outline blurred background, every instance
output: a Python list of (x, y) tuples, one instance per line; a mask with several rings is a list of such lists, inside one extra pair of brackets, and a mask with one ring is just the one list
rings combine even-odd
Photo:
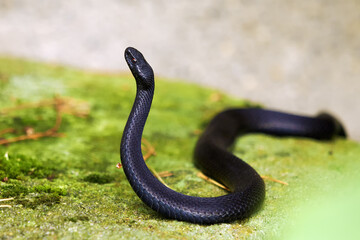
[(275, 0), (262, 1), (252, 0), (196, 1), (154, 0), (150, 1), (140, 0), (123, 1), (113, 0), (78, 0), (74, 1), (26, 0), (0, 0), (0, 55), (16, 56), (38, 61), (69, 65), (86, 69), (116, 72), (128, 70), (123, 57), (123, 51), (128, 46), (136, 47), (144, 54), (158, 76), (193, 82), (221, 90), (234, 96), (260, 102), (270, 108), (295, 113), (314, 114), (321, 110), (327, 110), (338, 116), (344, 123), (352, 139), (360, 140), (360, 126), (358, 122), (360, 115), (360, 16), (360, 0), (323, 0), (303, 1), (289, 0), (285, 1)]

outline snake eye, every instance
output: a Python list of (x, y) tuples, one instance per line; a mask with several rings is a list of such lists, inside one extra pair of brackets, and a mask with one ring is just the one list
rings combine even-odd
[(135, 63), (138, 61), (134, 58), (132, 58), (132, 62)]

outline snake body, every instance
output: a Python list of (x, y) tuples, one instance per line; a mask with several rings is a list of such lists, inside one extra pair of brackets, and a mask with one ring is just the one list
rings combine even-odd
[(206, 128), (196, 145), (194, 153), (195, 165), (205, 174), (228, 187), (231, 191), (228, 195), (216, 197), (197, 197), (181, 194), (163, 185), (149, 170), (145, 164), (141, 150), (141, 140), (143, 131), (151, 106), (155, 87), (153, 70), (139, 51), (130, 47), (125, 50), (125, 59), (136, 81), (137, 91), (134, 103), (123, 133), (120, 149), (121, 160), (124, 171), (131, 186), (142, 201), (155, 211), (168, 218), (195, 223), (208, 224), (227, 222), (248, 217), (260, 207), (265, 197), (265, 184), (257, 172), (249, 165), (228, 151), (237, 136), (245, 133), (258, 132), (281, 136), (298, 136), (319, 139), (331, 139), (334, 135), (346, 137), (344, 129), (340, 123), (331, 115), (324, 113), (314, 117), (305, 117), (267, 110), (254, 108), (244, 109), (228, 109), (216, 115)]

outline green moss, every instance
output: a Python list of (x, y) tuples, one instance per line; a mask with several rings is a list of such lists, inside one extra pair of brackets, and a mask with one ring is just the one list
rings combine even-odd
[(23, 185), (18, 181), (12, 181), (9, 183), (1, 183), (0, 188), (0, 197), (5, 198), (16, 197), (24, 195), (26, 195), (30, 192), (29, 191), (28, 187)]
[(68, 217), (63, 220), (68, 221), (74, 222), (83, 221), (88, 221), (90, 220), (88, 216), (80, 215), (76, 215), (78, 216)]
[(115, 178), (114, 177), (110, 175), (105, 173), (106, 174), (96, 173), (90, 173), (84, 178), (84, 182), (85, 181), (92, 183), (104, 184), (108, 183), (113, 182)]
[(0, 155), (0, 180), (9, 179), (20, 179), (26, 176), (33, 178), (40, 178), (53, 177), (58, 171), (54, 165), (54, 164), (43, 162), (42, 160), (29, 156), (22, 154), (8, 154), (7, 152)]
[[(296, 217), (302, 210), (302, 204), (310, 201), (316, 195), (322, 196), (339, 190), (339, 186), (351, 183), (359, 168), (360, 144), (342, 139), (324, 142), (301, 138), (280, 138), (257, 134), (240, 137), (234, 147), (234, 153), (254, 166), (260, 174), (282, 180), (290, 185), (284, 185), (266, 180), (266, 200), (261, 210), (248, 219), (225, 224), (202, 226), (165, 219), (143, 204), (131, 188), (122, 170), (115, 167), (119, 160), (119, 148), (122, 132), (133, 102), (136, 84), (130, 75), (95, 74), (58, 66), (40, 64), (14, 59), (0, 58), (0, 109), (52, 99), (55, 95), (75, 99), (71, 106), (77, 109), (89, 106), (90, 110), (88, 117), (79, 117), (73, 114), (64, 114), (59, 132), (65, 137), (41, 138), (34, 141), (24, 141), (0, 147), (0, 180), (1, 198), (16, 198), (0, 204), (12, 205), (12, 208), (0, 208), (0, 239), (48, 238), (81, 239), (222, 239), (279, 239), (287, 227), (296, 224)], [(144, 133), (145, 138), (155, 147), (157, 155), (150, 158), (146, 163), (158, 172), (169, 171), (173, 174), (163, 179), (170, 187), (185, 194), (208, 197), (223, 195), (224, 191), (196, 177), (197, 170), (192, 163), (192, 152), (199, 133), (215, 113), (226, 107), (239, 106), (259, 106), (248, 101), (232, 99), (218, 92), (193, 85), (157, 79), (153, 105)], [(17, 132), (4, 134), (1, 138), (10, 138), (23, 134), (24, 127), (32, 127), (37, 132), (52, 128), (57, 115), (51, 107), (23, 109), (0, 114), (0, 131), (7, 128), (15, 128)]]
[(16, 200), (16, 204), (20, 205), (26, 208), (36, 209), (41, 207), (46, 206), (50, 207), (56, 204), (59, 204), (61, 199), (61, 197), (59, 194), (53, 193), (49, 193), (51, 194), (43, 194), (36, 196), (29, 197), (25, 198), (21, 198)]
[(61, 187), (56, 187), (45, 184), (46, 185), (40, 185), (34, 186), (31, 190), (31, 192), (44, 193), (51, 193), (56, 195), (63, 196), (67, 195), (67, 193), (66, 189), (60, 188)]

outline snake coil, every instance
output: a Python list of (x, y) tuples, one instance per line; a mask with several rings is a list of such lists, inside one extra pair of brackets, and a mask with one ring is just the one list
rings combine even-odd
[(344, 129), (340, 123), (331, 115), (324, 113), (314, 117), (299, 116), (256, 108), (242, 109), (229, 109), (220, 113), (211, 121), (198, 141), (194, 153), (195, 165), (205, 174), (228, 187), (232, 192), (224, 196), (205, 198), (190, 196), (179, 193), (163, 185), (149, 170), (145, 164), (141, 150), (141, 140), (143, 131), (150, 109), (154, 92), (154, 72), (143, 56), (138, 50), (130, 47), (125, 50), (125, 59), (136, 81), (137, 91), (134, 103), (123, 133), (120, 150), (122, 165), (128, 180), (133, 189), (142, 201), (154, 210), (168, 218), (203, 224), (211, 224), (231, 221), (248, 217), (262, 204), (265, 196), (265, 184), (257, 172), (249, 165), (227, 150), (238, 135), (253, 132), (258, 132), (281, 136), (298, 136), (319, 139), (331, 139), (334, 135), (346, 137)]

